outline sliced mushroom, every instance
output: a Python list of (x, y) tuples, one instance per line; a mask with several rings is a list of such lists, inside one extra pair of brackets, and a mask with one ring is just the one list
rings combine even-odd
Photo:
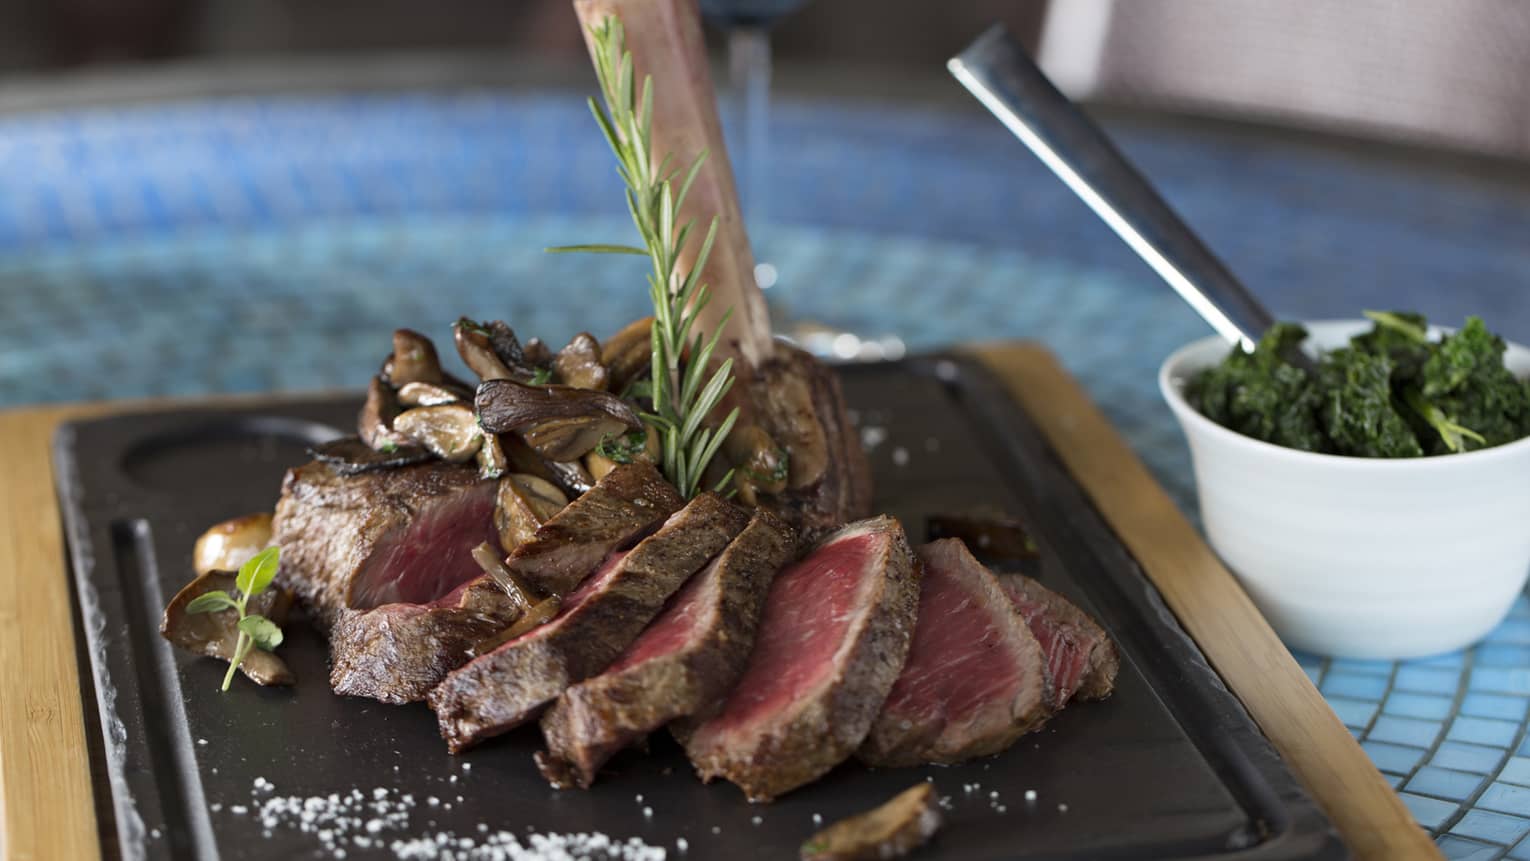
[(501, 442), (500, 434), (485, 434), (477, 456), (480, 477), (486, 479), (497, 479), (504, 475), (509, 469), (509, 461)]
[(585, 456), (584, 463), (593, 478), (598, 481), (620, 464), (638, 461), (657, 464), (660, 456), (660, 439), (654, 427), (649, 425), (640, 437), (636, 432), (605, 440)]
[(814, 835), (801, 846), (800, 856), (803, 861), (874, 861), (905, 856), (927, 842), (941, 826), (942, 818), (933, 785), (922, 781), (875, 809), (836, 822)]
[(768, 417), (772, 436), (789, 454), (787, 486), (792, 489), (814, 486), (824, 477), (829, 465), (828, 440), (814, 405), (809, 380), (786, 365), (769, 374), (763, 389), (765, 400), (763, 414)]
[(525, 362), (531, 366), (539, 368), (548, 367), (555, 357), (549, 347), (539, 338), (533, 337), (526, 342), (522, 351)]
[(454, 463), (464, 462), (474, 457), (483, 443), (484, 433), (479, 426), (472, 410), (466, 404), (455, 403), (445, 405), (414, 408), (401, 414), (393, 422), (397, 431), (443, 460)]
[(637, 414), (630, 405), (610, 394), (557, 385), (532, 387), (514, 380), (493, 380), (480, 385), (474, 401), (484, 430), (497, 433), (520, 432), (527, 443), (540, 454), (552, 461), (571, 461), (583, 456), (607, 437), (644, 427)]
[(486, 541), (474, 548), (470, 553), (479, 566), (507, 595), (517, 613), (524, 613), (535, 601), (535, 593), (513, 572), (506, 566), (499, 551)]
[(399, 387), (397, 394), (400, 405), (407, 407), (434, 406), (453, 403), (462, 400), (458, 392), (452, 390), (443, 385), (425, 382), (412, 382)]
[(624, 392), (631, 382), (650, 370), (652, 365), (652, 317), (644, 317), (629, 324), (606, 341), (601, 352), (601, 360), (608, 370), (610, 391)]
[(601, 362), (601, 349), (597, 340), (588, 333), (579, 333), (556, 356), (553, 361), (554, 376), (559, 382), (576, 388), (592, 390), (606, 390), (610, 373)]
[(778, 494), (786, 489), (789, 472), (789, 457), (759, 424), (737, 425), (723, 442), (723, 454), (734, 469), (734, 484), (744, 505), (756, 505), (757, 493)]
[(482, 655), (492, 651), (505, 643), (517, 638), (555, 618), (562, 608), (561, 598), (556, 595), (551, 595), (534, 604), (516, 620), (514, 624), (497, 634), (474, 645), (471, 651), (473, 655)]
[[(454, 341), (459, 354), (470, 369), (482, 380), (510, 379), (516, 376), (495, 348), (493, 334), (486, 324), (480, 324), (466, 318), (460, 318), (454, 326)], [(518, 355), (520, 351), (517, 343), (515, 350)], [(513, 332), (510, 337), (514, 340)]]
[(402, 387), (413, 382), (422, 382), (438, 384), (443, 383), (443, 374), (436, 350), (429, 338), (413, 330), (402, 328), (394, 331), (392, 365), (388, 380), (396, 387)]
[(423, 462), (431, 457), (430, 453), (420, 446), (408, 442), (380, 451), (372, 448), (356, 437), (344, 437), (310, 447), (307, 452), (315, 459), (325, 463), (338, 475), (349, 476), (375, 470), (392, 469)]
[(358, 433), (363, 442), (372, 449), (386, 451), (408, 445), (410, 440), (394, 430), (393, 423), (401, 411), (396, 394), (381, 375), (371, 380), (363, 407), (358, 417)]
[(567, 505), (568, 499), (560, 489), (549, 481), (530, 474), (509, 474), (500, 479), (497, 488), (495, 520), (502, 548), (508, 553), (532, 537), (538, 528)]
[(233, 518), (214, 525), (204, 532), (196, 541), (193, 552), (193, 568), (199, 576), (214, 571), (236, 571), (247, 561), (270, 544), (272, 533), (272, 514), (263, 512)]
[[(199, 576), (180, 590), (165, 609), (159, 629), (163, 637), (175, 645), (195, 654), (231, 661), (236, 653), (238, 637), (238, 613), (231, 609), (217, 612), (192, 614), (186, 612), (187, 605), (196, 597), (217, 589), (232, 594), (236, 588), (236, 575), (226, 571), (213, 571)], [(295, 677), (284, 661), (272, 652), (250, 648), (239, 670), (254, 682), (263, 685), (293, 685)], [(292, 603), (292, 594), (284, 590), (272, 588), (250, 599), (246, 612), (262, 615), (279, 625), (284, 621)]]
[(547, 466), (556, 479), (554, 483), (573, 496), (581, 495), (593, 487), (596, 481), (581, 463), (577, 461), (564, 462), (548, 461)]

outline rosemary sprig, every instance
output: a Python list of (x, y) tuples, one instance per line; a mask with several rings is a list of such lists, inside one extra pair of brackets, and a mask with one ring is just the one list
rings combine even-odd
[[(632, 55), (626, 49), (621, 20), (609, 16), (591, 28), (595, 64), (605, 109), (592, 97), (588, 105), (618, 161), (618, 172), (626, 185), (626, 201), (643, 246), (585, 245), (548, 249), (555, 252), (575, 251), (647, 255), (653, 265), (648, 280), (655, 315), (652, 330), (652, 413), (643, 416), (660, 434), (662, 471), (687, 499), (697, 494), (704, 471), (739, 417), (737, 407), (715, 428), (704, 423), (732, 386), (732, 358), (724, 360), (710, 378), (706, 374), (722, 332), (722, 325), (708, 338), (692, 331), (698, 316), (709, 300), (709, 290), (699, 279), (717, 234), (718, 220), (713, 217), (690, 272), (682, 278), (678, 270), (680, 256), (692, 234), (694, 222), (679, 223), (679, 210), (708, 153), (702, 152), (683, 175), (671, 168), (672, 154), (657, 160), (651, 144), (652, 80), (645, 76), (640, 94), (635, 91)], [(727, 485), (732, 472), (718, 486)]]

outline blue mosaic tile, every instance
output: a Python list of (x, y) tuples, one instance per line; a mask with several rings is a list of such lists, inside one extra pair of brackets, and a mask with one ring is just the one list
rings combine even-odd
[(1450, 697), (1399, 692), (1394, 692), (1385, 698), (1384, 711), (1388, 714), (1410, 717), (1442, 720), (1450, 715), (1454, 702)]
[(1429, 762), (1436, 766), (1480, 774), (1491, 774), (1497, 769), (1503, 758), (1503, 751), (1477, 745), (1447, 741), (1441, 743)]
[(1456, 804), (1449, 802), (1417, 795), (1404, 791), (1398, 794), (1416, 820), (1426, 829), (1438, 829), (1456, 810)]
[(1476, 647), (1475, 660), (1478, 667), (1499, 667), (1520, 668), (1530, 665), (1530, 646), (1496, 642), (1488, 642)]
[(1362, 746), (1379, 769), (1404, 774), (1409, 772), (1415, 767), (1426, 752), (1424, 749), (1376, 741), (1364, 740)]
[(1495, 782), (1483, 791), (1477, 802), (1479, 808), (1530, 817), (1530, 787), (1499, 782)]
[(1443, 726), (1441, 722), (1383, 715), (1374, 722), (1368, 734), (1369, 739), (1427, 749), (1433, 745)]
[(1397, 690), (1450, 695), (1454, 695), (1459, 685), (1459, 673), (1449, 669), (1429, 667), (1412, 664), (1404, 664), (1398, 668), (1394, 684)]
[(1386, 661), (1337, 658), (1330, 663), (1330, 673), (1352, 673), (1386, 677), (1390, 676), (1394, 666), (1393, 662)]
[(1523, 721), (1530, 707), (1530, 698), (1495, 694), (1471, 693), (1463, 697), (1459, 711), (1463, 715), (1492, 718), (1514, 721)]
[(1530, 757), (1522, 756), (1516, 756), (1508, 761), (1500, 771), (1498, 775), (1499, 779), (1505, 782), (1523, 786), (1530, 787)]
[(1451, 834), (1469, 837), (1505, 846), (1513, 844), (1530, 832), (1530, 820), (1519, 816), (1511, 816), (1479, 809), (1469, 812), (1454, 826), (1449, 830)]
[(1425, 766), (1417, 772), (1408, 783), (1406, 787), (1409, 791), (1458, 802), (1468, 799), (1483, 783), (1485, 778), (1481, 775), (1429, 766)]
[(1321, 688), (1322, 693), (1326, 696), (1380, 701), (1386, 694), (1388, 680), (1386, 676), (1331, 670), (1324, 679)]
[(1469, 742), (1477, 744), (1507, 748), (1513, 743), (1520, 726), (1515, 722), (1484, 718), (1457, 716), (1451, 724), (1446, 737), (1452, 740)]
[(1377, 703), (1339, 697), (1335, 696), (1328, 699), (1328, 703), (1342, 722), (1349, 727), (1363, 730), (1370, 722), (1377, 712), (1379, 707)]
[(1530, 861), (1530, 838), (1526, 838), (1509, 851), (1506, 857), (1515, 861)]
[(1482, 844), (1474, 841), (1452, 836), (1445, 836), (1438, 841), (1438, 845), (1442, 852), (1449, 861), (1493, 861), (1501, 856), (1502, 847)]
[(1530, 666), (1516, 667), (1477, 667), (1472, 670), (1470, 686), (1472, 690), (1511, 694), (1530, 695)]

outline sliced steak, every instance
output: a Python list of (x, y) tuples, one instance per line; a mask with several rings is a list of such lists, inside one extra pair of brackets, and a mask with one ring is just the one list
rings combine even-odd
[(591, 489), (537, 529), (533, 539), (516, 548), (505, 562), (510, 570), (546, 592), (561, 595), (571, 592), (616, 548), (627, 546), (685, 505), (677, 491), (649, 464), (633, 463), (615, 468)]
[(1119, 667), (1119, 654), (1113, 642), (1095, 621), (1065, 598), (1030, 578), (1019, 574), (1006, 574), (999, 577), (1002, 588), (1039, 642), (1046, 657), (1050, 682), (1049, 704), (1055, 711), (1075, 697), (1086, 700), (1097, 700), (1110, 696)]
[(435, 462), (346, 476), (337, 473), (331, 465), (317, 461), (287, 471), (273, 520), (273, 541), (282, 548), (278, 583), (293, 591), (327, 629), (344, 609), (366, 610), (393, 603), (425, 604), (436, 600), (482, 572), (471, 556), (472, 548), (485, 541), (498, 543), (493, 520), (495, 482), (480, 480), (475, 467)]
[(329, 680), (336, 694), (367, 697), (391, 704), (419, 701), (451, 671), (471, 659), (475, 645), (513, 624), (523, 609), (489, 578), (482, 575), (464, 584), (439, 600), (424, 604), (388, 604), (369, 611), (343, 611), (330, 631), (331, 672)]
[(441, 732), (453, 753), (533, 719), (568, 687), (605, 669), (636, 639), (677, 589), (729, 543), (747, 523), (748, 514), (714, 494), (703, 494), (668, 519), (661, 528), (630, 551), (615, 556), (564, 598), (562, 610), (553, 620), (452, 671), (427, 697), (437, 716)]
[(661, 614), (606, 672), (567, 689), (543, 718), (542, 727), (548, 750), (538, 754), (538, 766), (554, 785), (588, 787), (603, 763), (618, 751), (675, 719), (704, 715), (720, 706), (747, 663), (764, 599), (774, 577), (795, 553), (795, 534), (768, 512), (759, 511), (722, 553), (672, 597)]
[(1038, 727), (1049, 715), (1045, 662), (1041, 646), (1014, 609), (994, 575), (976, 561), (959, 539), (944, 539), (920, 547), (917, 552), (925, 570), (920, 589), (919, 616), (908, 658), (858, 756), (862, 761), (879, 766), (906, 766), (932, 762), (949, 764), (1002, 751), (1022, 735)]
[(818, 778), (852, 753), (863, 741), (903, 665), (916, 622), (920, 575), (900, 524), (885, 516), (854, 523), (829, 535), (804, 558), (780, 573), (769, 591), (749, 665), (719, 714), (695, 726), (676, 726), (693, 764), (705, 781), (721, 776), (740, 786), (751, 800), (768, 800)]

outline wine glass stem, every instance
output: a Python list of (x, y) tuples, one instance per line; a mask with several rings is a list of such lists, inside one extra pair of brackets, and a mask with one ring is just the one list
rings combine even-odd
[(766, 172), (768, 161), (769, 95), (772, 70), (768, 29), (757, 25), (740, 25), (731, 30), (728, 42), (730, 79), (743, 115), (739, 137), (741, 144), (738, 162), (743, 168), (738, 172), (746, 224), (760, 226), (766, 211)]

